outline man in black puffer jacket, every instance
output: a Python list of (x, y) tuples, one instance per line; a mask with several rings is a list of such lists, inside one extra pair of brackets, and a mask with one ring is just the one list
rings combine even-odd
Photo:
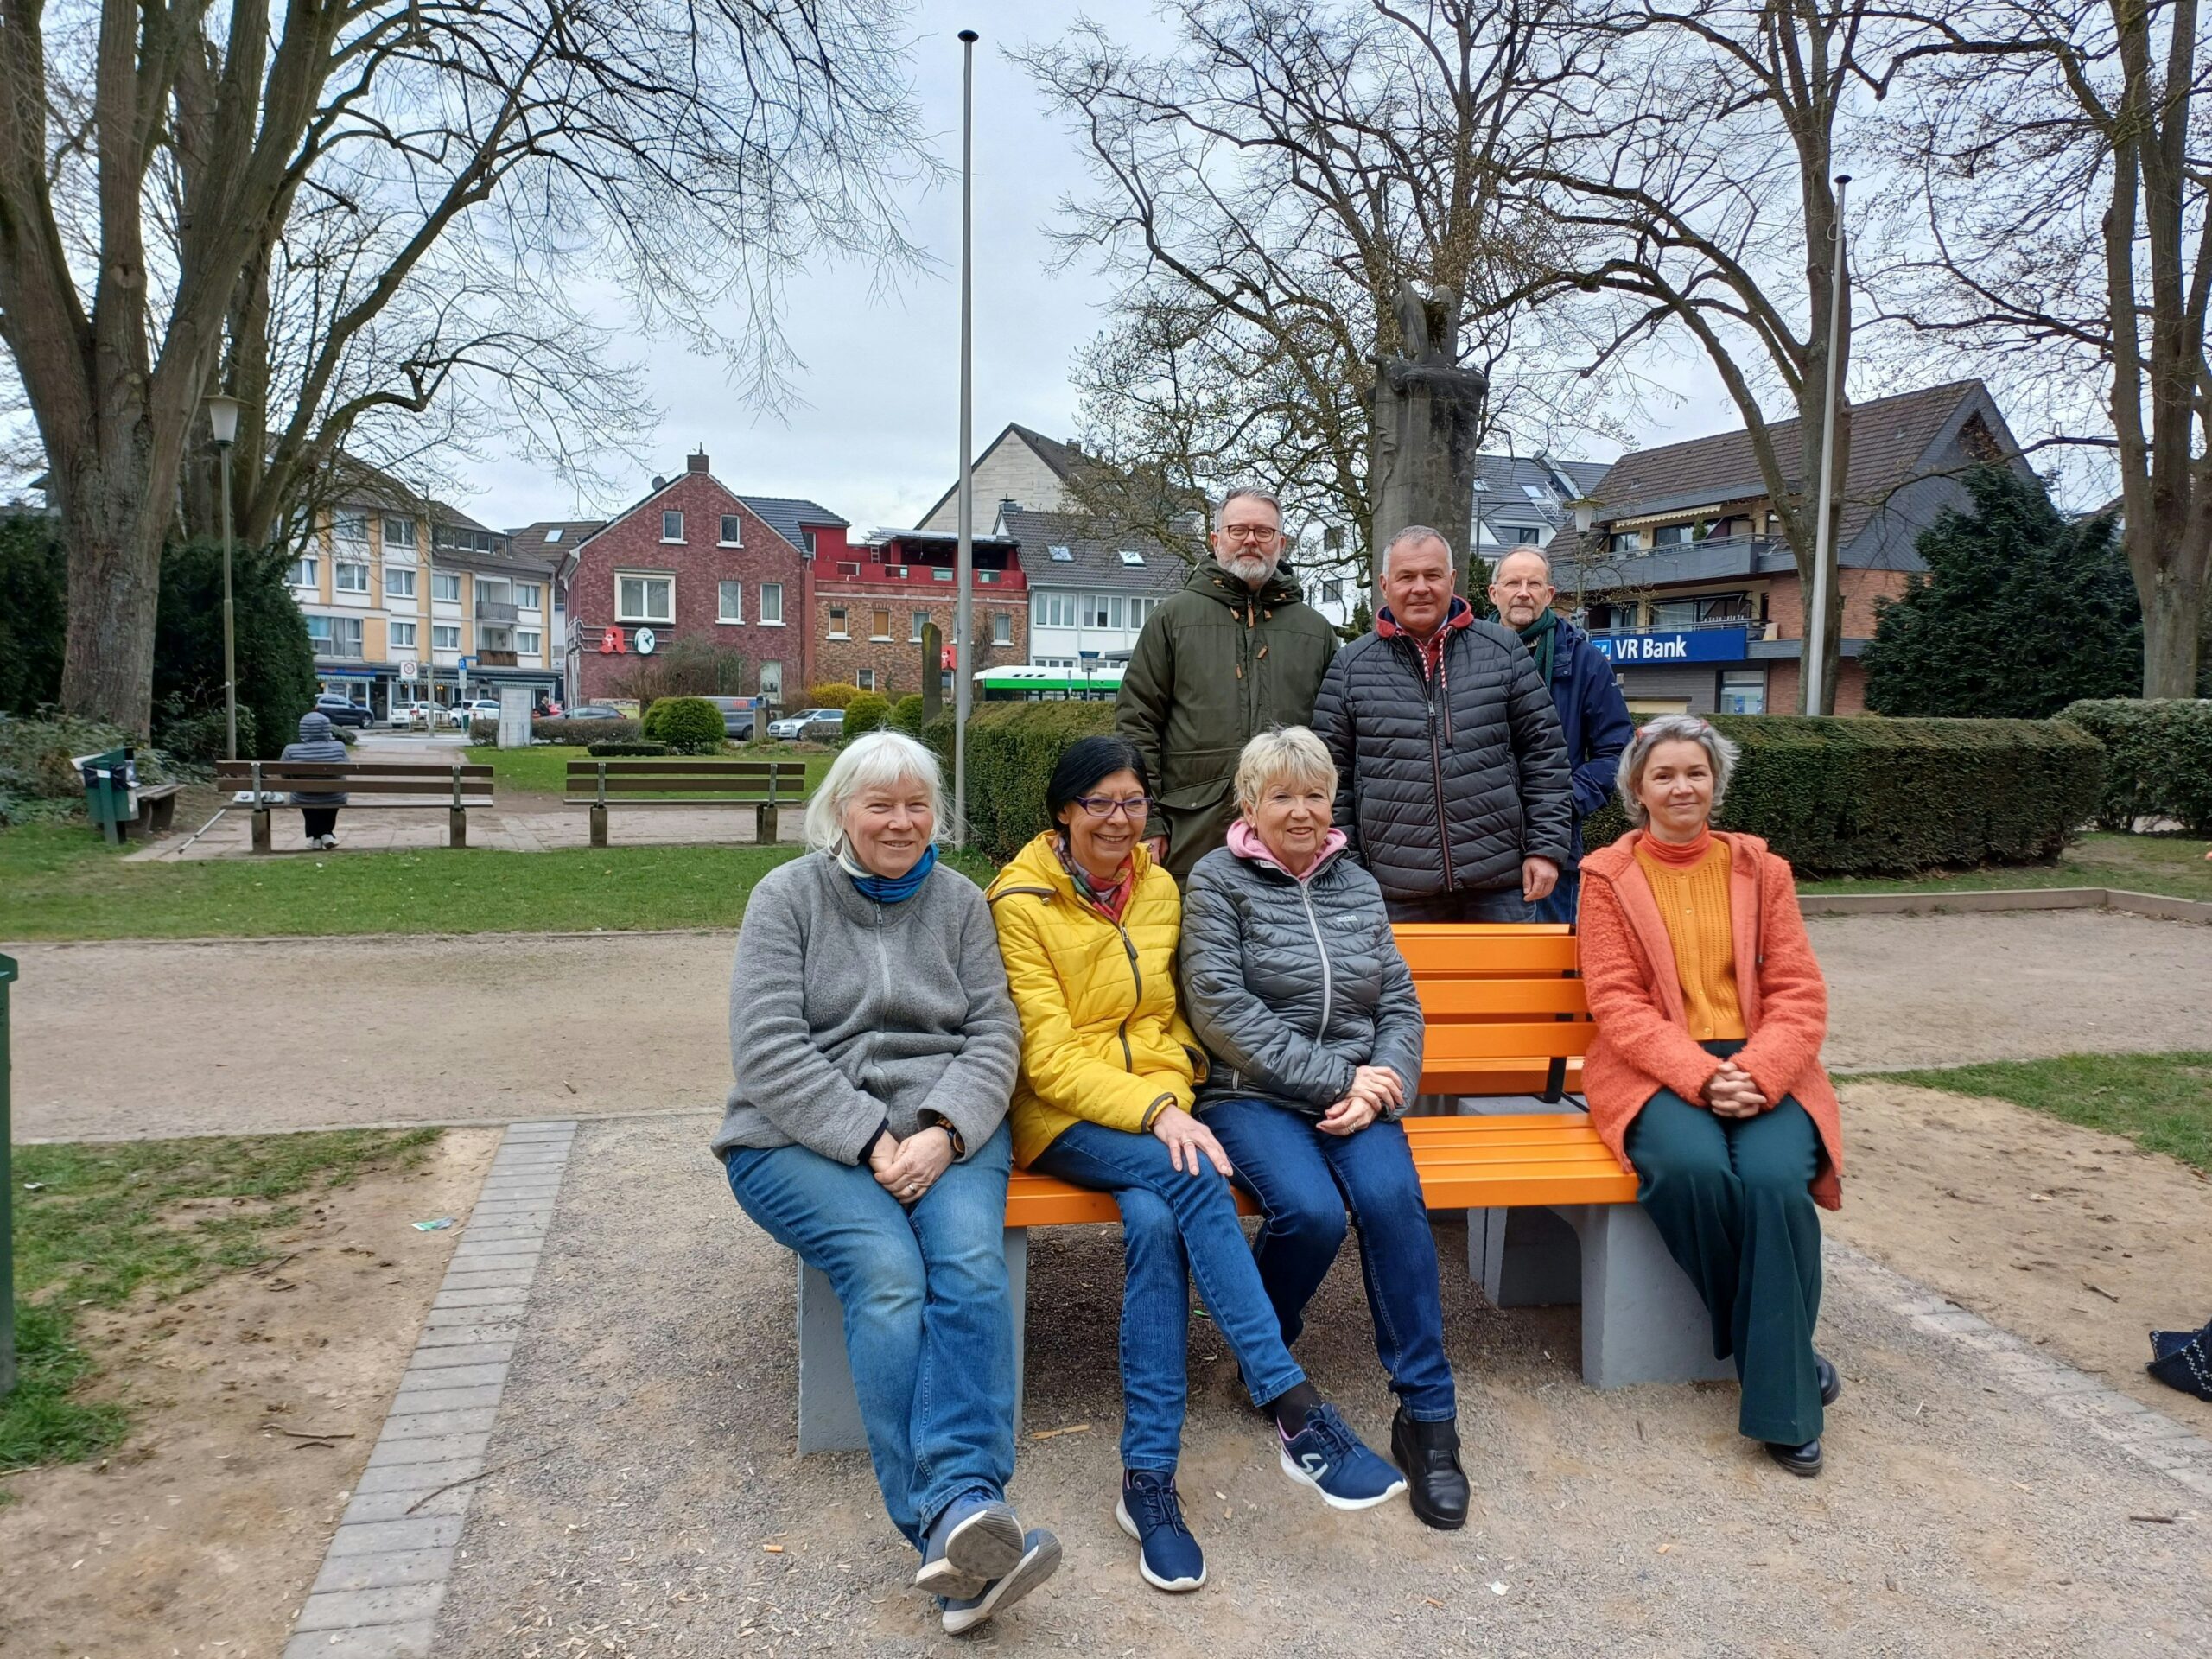
[(1335, 820), (1351, 836), (1351, 850), (1378, 880), (1395, 922), (1527, 921), (1529, 906), (1552, 891), (1572, 847), (1573, 782), (1556, 709), (1529, 652), (1509, 629), (1479, 620), (1454, 593), (1451, 548), (1438, 531), (1414, 525), (1401, 531), (1384, 550), (1381, 585), (1386, 602), (1373, 631), (1338, 654), (1323, 681), (1313, 722), (1338, 768)]

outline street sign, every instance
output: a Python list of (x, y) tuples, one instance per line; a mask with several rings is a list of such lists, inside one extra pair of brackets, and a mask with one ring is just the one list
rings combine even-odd
[(639, 655), (650, 655), (655, 649), (657, 641), (654, 631), (648, 627), (641, 627), (635, 630), (632, 636), (633, 647)]
[(464, 671), (472, 668), (476, 665), (476, 658), (469, 656), (463, 656), (459, 658), (458, 667)]
[(412, 683), (419, 678), (419, 664), (414, 660), (404, 660), (400, 667), (400, 678), (403, 683)]

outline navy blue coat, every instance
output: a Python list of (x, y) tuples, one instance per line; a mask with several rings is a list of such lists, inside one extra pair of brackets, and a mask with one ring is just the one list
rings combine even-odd
[(1573, 820), (1570, 868), (1578, 868), (1583, 853), (1580, 822), (1614, 795), (1620, 757), (1633, 736), (1634, 724), (1611, 664), (1581, 631), (1563, 618), (1558, 626), (1554, 646), (1551, 690), (1563, 733), (1573, 780)]

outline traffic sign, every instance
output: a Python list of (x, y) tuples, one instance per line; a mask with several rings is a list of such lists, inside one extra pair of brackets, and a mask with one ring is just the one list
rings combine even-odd
[(403, 661), (400, 667), (400, 678), (402, 682), (410, 683), (416, 682), (419, 677), (419, 663), (410, 659)]

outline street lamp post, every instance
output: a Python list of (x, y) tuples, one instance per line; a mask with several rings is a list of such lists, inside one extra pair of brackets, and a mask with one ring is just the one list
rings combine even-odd
[(972, 467), (972, 222), (973, 48), (979, 37), (975, 30), (959, 31), (963, 54), (961, 270), (960, 317), (959, 473), (956, 568), (954, 804), (953, 830), (956, 845), (967, 846), (965, 739), (971, 700), (971, 645), (974, 513)]
[(237, 399), (219, 393), (206, 399), (213, 439), (219, 451), (220, 513), (223, 554), (223, 634), (226, 723), (226, 759), (238, 760), (233, 590), (232, 586), (232, 514), (231, 474), (231, 451), (236, 437), (240, 405)]

